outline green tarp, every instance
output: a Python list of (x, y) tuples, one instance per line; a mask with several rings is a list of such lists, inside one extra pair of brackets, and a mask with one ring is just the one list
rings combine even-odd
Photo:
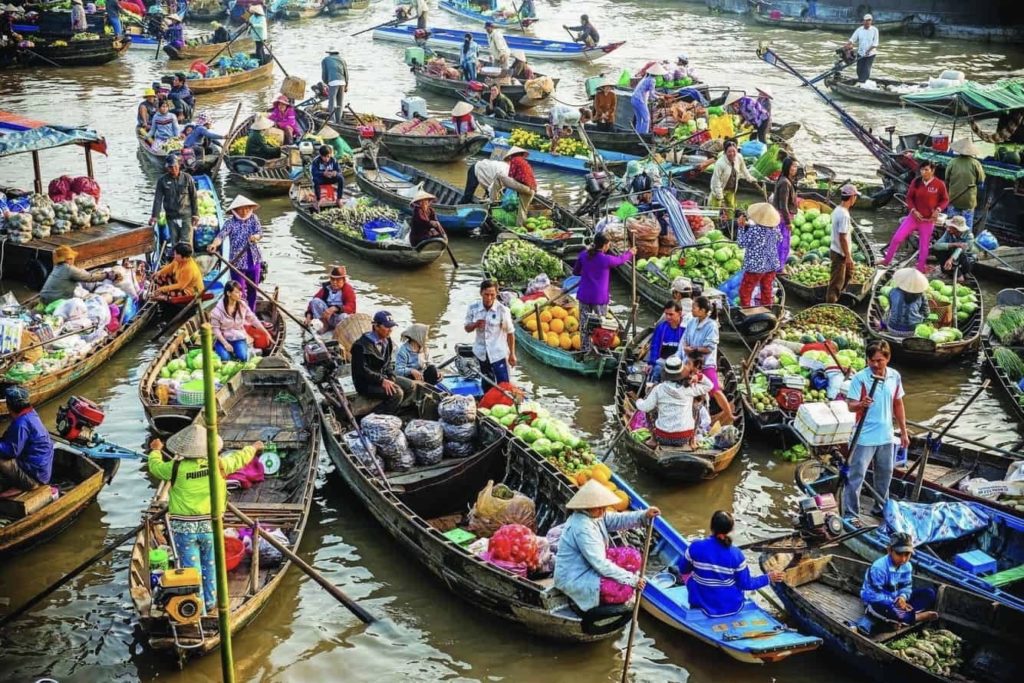
[[(996, 177), (1011, 181), (1024, 180), (1024, 167), (998, 163), (991, 160), (980, 160), (987, 176)], [(948, 154), (922, 149), (914, 150), (914, 157), (920, 161), (927, 160), (942, 166), (948, 165), (955, 156)]]
[(922, 92), (905, 95), (900, 99), (909, 104), (934, 111), (949, 111), (950, 103), (954, 98), (959, 105), (958, 115), (971, 117), (986, 114), (994, 114), (1004, 111), (1024, 108), (1024, 78), (1003, 79), (995, 83), (984, 85), (969, 81), (954, 87), (930, 89)]

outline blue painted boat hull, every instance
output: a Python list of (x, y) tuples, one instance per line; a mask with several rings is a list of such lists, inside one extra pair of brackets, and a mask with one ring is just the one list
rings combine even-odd
[[(812, 651), (822, 644), (821, 638), (804, 635), (784, 625), (749, 599), (745, 600), (739, 613), (725, 617), (709, 617), (701, 610), (688, 607), (687, 587), (680, 579), (671, 585), (656, 578), (650, 578), (642, 594), (641, 605), (647, 612), (659, 620), (712, 646), (739, 661), (747, 663), (775, 662), (795, 654)], [(657, 517), (654, 523), (655, 536), (652, 540), (651, 557), (657, 557), (671, 566), (678, 566), (689, 543), (662, 517)], [(617, 475), (613, 475), (612, 481), (630, 497), (630, 510), (646, 509), (649, 505)]]
[[(600, 58), (621, 46), (624, 41), (591, 48), (575, 43), (510, 35), (505, 37), (509, 50), (521, 50), (529, 57), (553, 60), (580, 61), (592, 61)], [(463, 38), (467, 31), (445, 28), (430, 28), (429, 45), (434, 48), (443, 46), (452, 49), (461, 49)], [(373, 39), (414, 45), (415, 26), (378, 27), (373, 33)], [(489, 53), (487, 34), (482, 32), (469, 32), (480, 46), (481, 53)]]
[[(217, 212), (218, 226), (223, 226), (225, 218), (217, 190), (210, 176), (204, 174), (193, 176), (197, 192), (203, 189), (212, 193)], [(205, 293), (217, 299), (223, 291), (224, 284), (231, 273), (225, 273), (220, 279), (214, 279), (215, 275), (222, 269), (219, 264), (204, 276)], [(229, 239), (224, 239), (220, 246), (220, 254), (223, 258), (227, 258), (229, 253)], [(197, 250), (197, 254), (205, 252)]]
[[(503, 30), (522, 31), (522, 26), (518, 20), (512, 19), (497, 18), (483, 14), (472, 9), (465, 4), (448, 0), (439, 0), (438, 5), (439, 8), (456, 16), (482, 24), (491, 22)], [(536, 21), (535, 17), (532, 21)]]

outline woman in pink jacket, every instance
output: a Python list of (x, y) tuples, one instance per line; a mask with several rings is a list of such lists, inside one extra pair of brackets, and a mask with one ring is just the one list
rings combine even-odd
[(210, 317), (211, 326), (215, 339), (214, 351), (223, 362), (235, 359), (244, 362), (250, 358), (250, 342), (256, 348), (263, 349), (269, 347), (271, 340), (270, 334), (243, 299), (243, 291), (237, 281), (229, 281), (224, 288), (224, 296), (214, 309)]
[(268, 118), (273, 121), (276, 127), (284, 132), (284, 143), (288, 145), (292, 144), (298, 140), (302, 134), (297, 122), (295, 110), (286, 96), (280, 93), (273, 102), (271, 111), (268, 115)]

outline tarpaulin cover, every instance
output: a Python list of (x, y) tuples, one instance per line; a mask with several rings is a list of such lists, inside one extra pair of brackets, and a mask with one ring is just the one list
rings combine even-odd
[(980, 508), (969, 503), (961, 502), (917, 503), (894, 500), (890, 498), (885, 505), (884, 515), (887, 533), (903, 532), (910, 534), (915, 546), (940, 541), (951, 540), (969, 535), (988, 526), (990, 517)]
[(0, 112), (0, 157), (59, 147), (71, 144), (89, 145), (94, 150), (103, 153), (107, 152), (104, 138), (92, 129), (72, 128), (50, 125), (5, 112)]
[[(1024, 179), (1024, 166), (1000, 162), (990, 159), (982, 159), (981, 163), (987, 176), (996, 177), (1012, 181)], [(920, 161), (927, 160), (942, 166), (948, 165), (955, 157), (951, 154), (932, 151), (922, 148), (914, 150), (914, 158)]]
[(992, 84), (984, 85), (970, 81), (953, 87), (929, 89), (921, 92), (904, 95), (901, 99), (910, 104), (932, 110), (937, 102), (943, 110), (947, 108), (946, 102), (953, 97), (974, 116), (985, 113), (995, 113), (1003, 111), (1024, 108), (1024, 79), (1004, 79)]

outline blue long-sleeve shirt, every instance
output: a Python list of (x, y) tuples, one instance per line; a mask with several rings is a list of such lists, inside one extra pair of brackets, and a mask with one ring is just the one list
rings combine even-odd
[(194, 108), (195, 102), (194, 96), (187, 84), (182, 84), (184, 85), (173, 87), (168, 91), (168, 98), (176, 102), (182, 102), (190, 108)]
[(911, 563), (907, 562), (898, 567), (894, 566), (888, 554), (873, 561), (865, 575), (860, 595), (865, 604), (871, 604), (880, 603), (886, 605), (891, 605), (900, 597), (910, 599), (912, 588), (913, 571)]
[(662, 357), (662, 347), (666, 344), (673, 345), (678, 349), (685, 331), (685, 327), (681, 324), (675, 328), (672, 328), (667, 321), (661, 321), (656, 327), (652, 337), (648, 359), (649, 364), (653, 364)]
[(53, 443), (38, 414), (34, 409), (29, 408), (15, 416), (0, 440), (0, 459), (14, 459), (20, 468), (42, 484), (50, 483), (53, 457)]
[[(325, 162), (321, 157), (317, 156), (311, 163), (311, 176), (313, 184), (316, 185), (335, 183), (341, 178), (342, 172), (338, 161), (332, 157)], [(332, 178), (326, 178), (324, 174), (328, 171), (336, 171), (337, 175)]]
[(714, 536), (690, 543), (684, 554), (684, 559), (679, 568), (680, 573), (692, 572), (686, 583), (691, 607), (702, 609), (708, 616), (726, 616), (737, 613), (742, 607), (744, 600), (744, 592), (759, 589), (769, 584), (768, 575), (752, 577), (742, 551), (733, 546), (726, 546)]
[(224, 140), (224, 136), (211, 131), (204, 126), (196, 125), (186, 137), (184, 143), (184, 147), (194, 147), (202, 144), (204, 140), (219, 141)]
[(890, 308), (887, 323), (891, 329), (899, 331), (911, 330), (926, 319), (930, 311), (927, 300), (924, 295), (918, 295), (913, 300), (909, 299), (907, 293), (898, 288), (893, 288), (889, 294)]

